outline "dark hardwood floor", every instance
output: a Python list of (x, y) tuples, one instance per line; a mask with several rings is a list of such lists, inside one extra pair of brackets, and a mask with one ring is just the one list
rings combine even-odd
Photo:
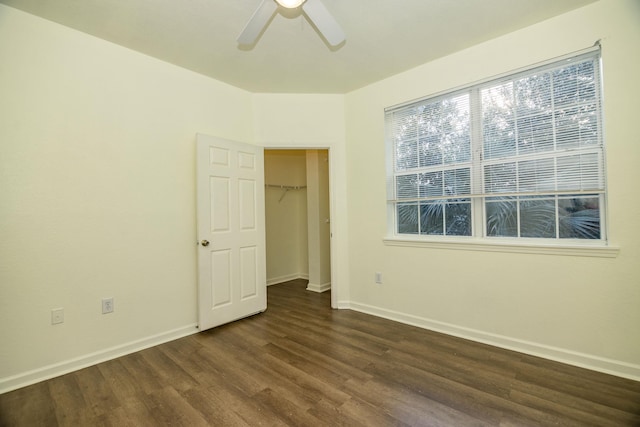
[(640, 383), (452, 337), (347, 310), (330, 310), (330, 293), (318, 294), (304, 290), (307, 282), (299, 280), (268, 287), (268, 310), (264, 313), (8, 393), (0, 395), (0, 425), (5, 426), (201, 426), (284, 426), (392, 426), (640, 426)]

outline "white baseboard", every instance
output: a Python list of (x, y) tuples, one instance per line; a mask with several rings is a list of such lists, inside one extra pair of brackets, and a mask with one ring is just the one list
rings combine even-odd
[(349, 301), (341, 300), (337, 302), (337, 309), (352, 309), (356, 311), (362, 311), (360, 310), (356, 310), (356, 309), (351, 307), (351, 303)]
[(637, 381), (640, 381), (640, 365), (610, 359), (527, 341), (521, 340), (446, 323), (359, 303), (341, 301), (338, 305), (339, 308), (346, 308), (430, 330), (490, 345), (568, 364)]
[(327, 291), (331, 289), (331, 284), (332, 283), (328, 282), (323, 284), (318, 284), (308, 283), (306, 290), (316, 292), (318, 293), (322, 293)]
[(0, 378), (0, 394), (56, 377), (81, 369), (106, 361), (174, 340), (199, 332), (196, 324), (191, 324), (186, 326), (113, 347), (47, 366), (8, 377)]
[(293, 280), (299, 279), (303, 279), (308, 280), (308, 274), (294, 273), (295, 274), (285, 275), (281, 276), (267, 279), (267, 286), (275, 285)]
[[(609, 359), (521, 340), (445, 323), (363, 304), (346, 301), (338, 301), (338, 309), (350, 309), (418, 327), (511, 350), (629, 379), (640, 381), (640, 365)], [(196, 324), (186, 326), (72, 359), (8, 377), (0, 378), (0, 394), (33, 384), (109, 360), (193, 334), (199, 331)]]

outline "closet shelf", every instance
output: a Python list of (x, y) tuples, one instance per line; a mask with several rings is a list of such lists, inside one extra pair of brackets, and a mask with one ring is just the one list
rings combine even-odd
[(308, 187), (306, 186), (295, 186), (281, 185), (277, 185), (267, 184), (264, 186), (271, 188), (276, 188), (290, 190), (295, 190), (304, 189)]

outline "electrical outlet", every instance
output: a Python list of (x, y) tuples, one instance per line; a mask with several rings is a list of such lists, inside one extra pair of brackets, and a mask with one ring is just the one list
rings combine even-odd
[(380, 272), (375, 272), (374, 279), (376, 284), (382, 284), (382, 273)]
[(60, 324), (64, 322), (64, 309), (62, 308), (58, 308), (56, 309), (52, 309), (51, 314), (51, 324), (53, 325)]
[(111, 313), (114, 311), (114, 301), (112, 297), (110, 298), (106, 298), (102, 299), (102, 314), (106, 314)]

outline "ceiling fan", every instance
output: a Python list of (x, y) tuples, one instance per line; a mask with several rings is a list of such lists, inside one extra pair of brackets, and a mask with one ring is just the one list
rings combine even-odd
[(254, 13), (237, 39), (238, 43), (244, 45), (249, 45), (254, 43), (262, 31), (274, 14), (279, 6), (288, 9), (293, 9), (302, 6), (302, 11), (316, 27), (329, 44), (333, 46), (337, 46), (345, 40), (345, 34), (339, 25), (323, 4), (321, 0), (263, 0)]

